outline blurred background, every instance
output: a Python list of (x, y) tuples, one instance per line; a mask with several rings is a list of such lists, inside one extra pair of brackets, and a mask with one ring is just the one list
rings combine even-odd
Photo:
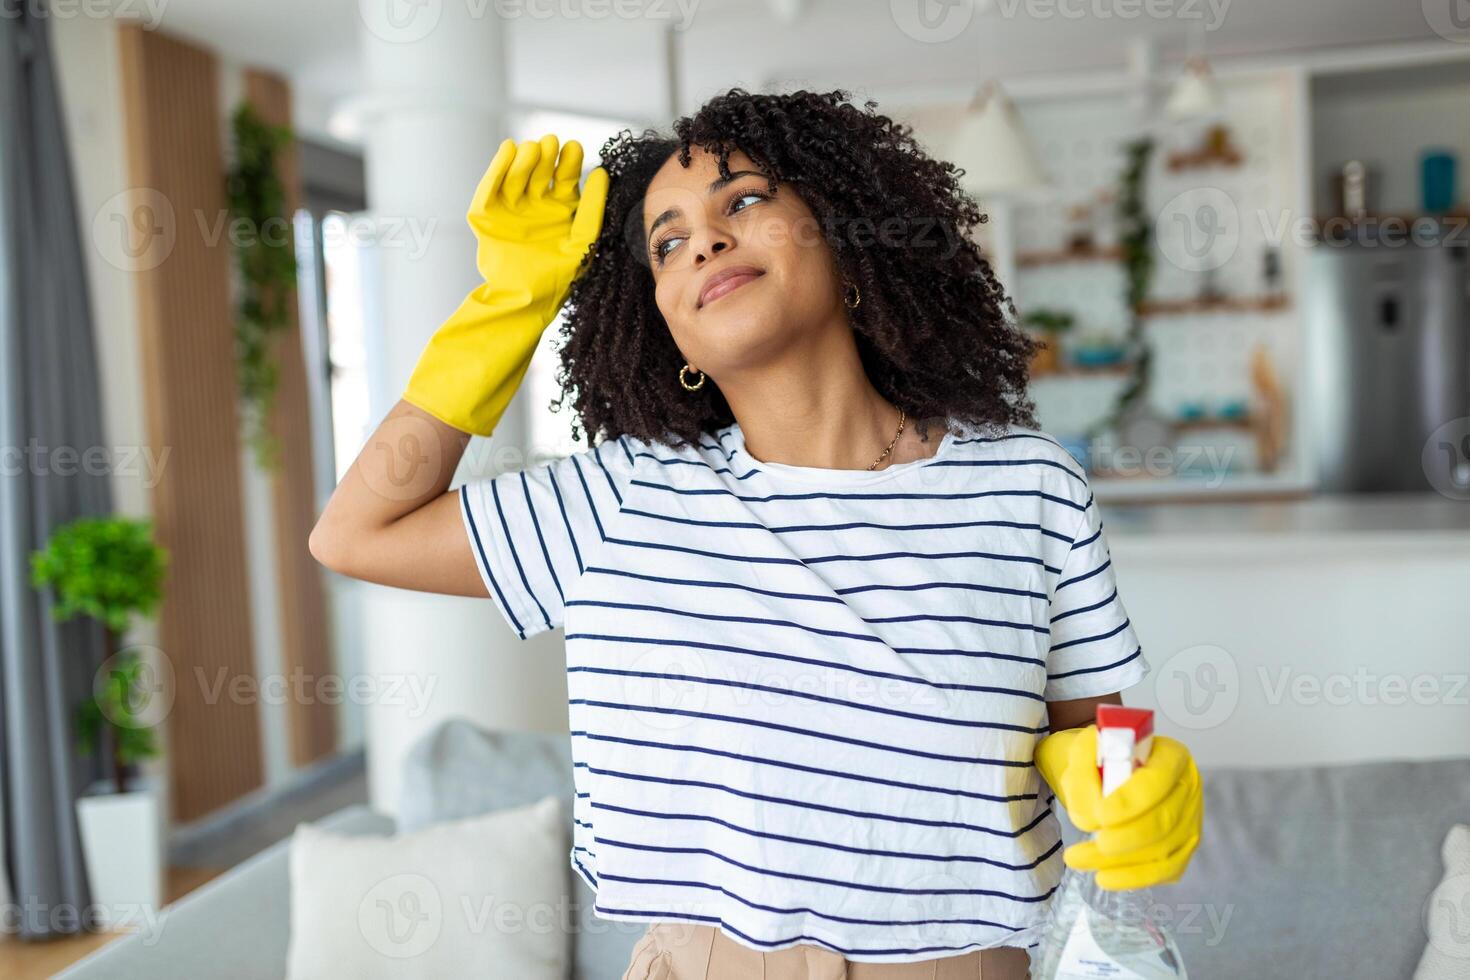
[[(1408, 976), (1423, 954), (1470, 960), (1470, 871), (1438, 893), (1447, 825), (1470, 822), (1470, 648), (1464, 612), (1470, 589), (1470, 14), (1462, 0), (1384, 3), (1367, 0), (545, 0), (0, 0), (0, 368), (0, 563), (4, 923), (0, 975), (47, 976), (100, 949), (74, 976), (281, 976), (286, 943), (286, 843), (298, 822), (325, 818), (362, 832), (391, 830), (425, 793), (522, 772), (514, 754), (473, 768), (477, 732), (518, 732), (566, 742), (561, 631), (519, 642), (488, 603), (400, 592), (331, 576), (306, 553), (315, 514), (400, 391), (426, 339), (476, 281), (467, 199), (500, 140), (555, 133), (596, 152), (619, 129), (661, 128), (733, 85), (756, 91), (842, 88), (909, 126), (931, 154), (954, 162), (990, 219), (977, 231), (1027, 327), (1048, 343), (1032, 367), (1040, 422), (1086, 466), (1103, 509), (1122, 592), (1154, 672), (1126, 699), (1152, 708), (1219, 781), (1211, 831), (1238, 849), (1202, 855), (1199, 867), (1242, 890), (1207, 909), (1278, 928), (1306, 959), (1266, 965), (1211, 933), (1189, 940), (1232, 966), (1203, 976)], [(569, 415), (555, 412), (554, 325), (500, 431), (471, 445), (459, 481), (575, 450)], [(1330, 955), (1300, 906), (1327, 902), (1346, 937)], [(1362, 860), (1293, 865), (1315, 849)], [(1435, 933), (1434, 908), (1448, 909), (1456, 928)]]

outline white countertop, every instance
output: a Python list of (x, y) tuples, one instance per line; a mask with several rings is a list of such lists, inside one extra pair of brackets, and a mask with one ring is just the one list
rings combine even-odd
[(1194, 548), (1195, 553), (1262, 553), (1262, 548), (1353, 550), (1408, 547), (1419, 551), (1459, 551), (1470, 561), (1470, 501), (1456, 501), (1434, 493), (1397, 493), (1393, 494), (1319, 495), (1299, 499), (1217, 503), (1207, 502), (1141, 504), (1100, 502), (1109, 543), (1127, 554), (1164, 553), (1175, 556)]

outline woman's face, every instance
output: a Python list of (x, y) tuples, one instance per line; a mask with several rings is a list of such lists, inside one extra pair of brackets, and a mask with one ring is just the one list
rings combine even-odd
[[(814, 330), (847, 329), (835, 265), (816, 218), (788, 183), (779, 183), (773, 195), (748, 155), (733, 149), (727, 161), (733, 180), (721, 181), (716, 155), (694, 146), (687, 169), (673, 155), (654, 176), (644, 200), (643, 227), (658, 306), (680, 351), (690, 365), (716, 379), (766, 363), (800, 346)], [(739, 270), (739, 275), (713, 286), (715, 277)]]

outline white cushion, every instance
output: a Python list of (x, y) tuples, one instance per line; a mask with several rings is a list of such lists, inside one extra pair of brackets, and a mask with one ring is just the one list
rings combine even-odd
[(1470, 826), (1462, 824), (1451, 827), (1443, 843), (1444, 877), (1426, 904), (1426, 929), (1429, 939), (1413, 980), (1470, 980)]
[(533, 804), (442, 824), (392, 837), (346, 837), (305, 824), (297, 828), (290, 847), (291, 925), (287, 970), (288, 980), (478, 977), (562, 978), (567, 972), (569, 939), (565, 905), (570, 882), (566, 820), (560, 799), (550, 795)]

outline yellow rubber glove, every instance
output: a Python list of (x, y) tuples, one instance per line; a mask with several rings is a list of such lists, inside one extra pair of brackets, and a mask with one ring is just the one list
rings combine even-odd
[(1178, 881), (1199, 841), (1203, 817), (1202, 786), (1198, 770), (1186, 746), (1175, 740), (1155, 733), (1150, 755), (1117, 790), (1103, 797), (1097, 765), (1097, 728), (1092, 725), (1055, 732), (1043, 738), (1035, 750), (1035, 764), (1078, 830), (1094, 834), (1093, 838), (1067, 847), (1063, 861), (1073, 869), (1096, 872), (1098, 886), (1106, 890), (1129, 890)]
[(482, 436), (490, 436), (523, 378), (542, 334), (563, 305), (583, 258), (601, 231), (609, 178), (601, 166), (592, 170), (579, 194), (583, 152), (579, 142), (569, 139), (558, 155), (558, 138), (549, 134), (536, 141), (503, 140), (477, 188), (466, 218), (477, 239), (477, 265), (483, 281), (438, 329), (420, 357), (402, 398), (457, 429)]

